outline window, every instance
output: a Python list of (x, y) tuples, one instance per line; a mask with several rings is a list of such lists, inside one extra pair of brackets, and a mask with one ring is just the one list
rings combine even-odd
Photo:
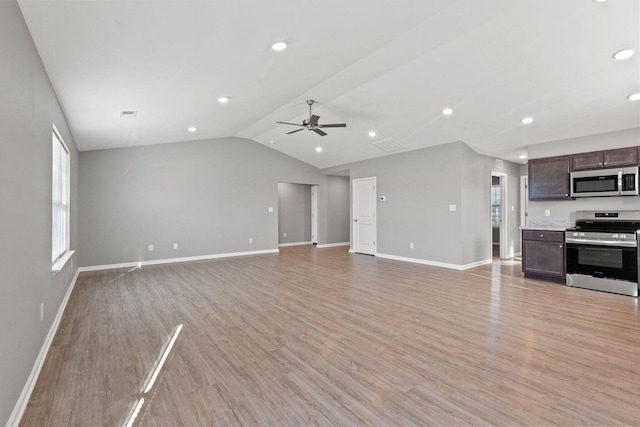
[(70, 159), (69, 151), (54, 124), (52, 135), (52, 263), (54, 264), (62, 258), (69, 250), (69, 205), (70, 183)]

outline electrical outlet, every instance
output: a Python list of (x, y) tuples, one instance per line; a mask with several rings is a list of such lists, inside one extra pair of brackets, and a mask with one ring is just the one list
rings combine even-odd
[(550, 212), (550, 210), (549, 209), (545, 209), (545, 216), (548, 217), (551, 215)]
[(283, 234), (283, 237), (287, 237), (287, 233), (285, 231)]
[(148, 251), (150, 252), (154, 251), (154, 245), (150, 244), (149, 246), (148, 244)]
[(268, 207), (268, 211), (269, 213), (273, 213), (273, 209), (274, 211), (273, 207)]
[(450, 204), (449, 207), (449, 211), (456, 211), (456, 205), (454, 204)]
[(173, 245), (173, 249), (175, 250), (178, 249), (178, 243), (174, 243)]
[(40, 320), (43, 321), (44, 315), (44, 303), (41, 303), (40, 310)]
[(410, 249), (414, 249), (414, 243), (412, 242), (410, 242)]
[(249, 244), (252, 244), (253, 243), (253, 239), (251, 238), (249, 238)]

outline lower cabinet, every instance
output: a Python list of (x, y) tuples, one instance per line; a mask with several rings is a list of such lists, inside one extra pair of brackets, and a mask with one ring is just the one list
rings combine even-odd
[(522, 269), (526, 277), (532, 276), (544, 278), (564, 283), (565, 279), (565, 254), (564, 239), (565, 235), (564, 231), (552, 231), (522, 230)]

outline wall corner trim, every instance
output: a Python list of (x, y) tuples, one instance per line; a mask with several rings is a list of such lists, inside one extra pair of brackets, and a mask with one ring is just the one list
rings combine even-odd
[(338, 243), (321, 244), (317, 244), (316, 248), (326, 248), (344, 246), (349, 246), (350, 244), (350, 242), (340, 242)]
[(251, 251), (216, 254), (198, 256), (175, 258), (164, 259), (122, 263), (114, 264), (100, 265), (81, 267), (77, 270), (81, 272), (105, 270), (119, 268), (154, 265), (172, 263), (176, 263), (194, 261), (213, 259), (232, 257), (275, 253), (279, 253), (279, 249), (274, 249)]
[(58, 329), (61, 320), (81, 269), (77, 269), (56, 315), (34, 364), (33, 368), (8, 420), (6, 426), (9, 427), (16, 427), (19, 425), (38, 378), (48, 353), (50, 347)]
[(413, 258), (403, 257), (392, 255), (377, 253), (376, 256), (381, 258), (414, 263), (426, 265), (446, 268), (458, 270), (466, 270), (475, 267), (493, 263), (491, 259), (488, 259), (468, 264), (463, 265), (453, 264), (427, 260)]

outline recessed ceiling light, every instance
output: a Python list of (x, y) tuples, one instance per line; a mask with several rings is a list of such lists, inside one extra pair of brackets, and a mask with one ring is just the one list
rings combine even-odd
[(636, 52), (632, 49), (624, 49), (614, 53), (613, 58), (617, 60), (625, 60), (631, 58), (635, 53)]
[(530, 124), (535, 120), (531, 117), (526, 117), (521, 119), (521, 123), (526, 124)]
[(377, 136), (377, 133), (376, 132), (372, 130), (373, 131), (369, 131), (368, 134), (369, 137), (373, 137)]
[(445, 115), (451, 115), (453, 113), (453, 109), (449, 108), (446, 108), (442, 110), (442, 113)]
[(602, 2), (606, 2), (608, 0), (593, 0), (594, 2), (598, 2), (598, 3)]
[(287, 46), (287, 43), (285, 42), (276, 42), (278, 43), (274, 43), (271, 48), (275, 51), (280, 51), (284, 50)]
[(640, 91), (639, 93), (635, 93), (628, 96), (627, 98), (632, 101), (636, 101), (640, 100)]
[(520, 155), (519, 158), (521, 159), (525, 159), (529, 157), (526, 155)]
[(218, 102), (221, 103), (227, 103), (230, 99), (230, 97), (224, 96), (219, 98), (218, 97)]
[(190, 127), (187, 129), (189, 132), (193, 132), (192, 133), (197, 131), (197, 127)]
[(322, 147), (318, 146), (315, 150), (318, 152), (322, 152), (323, 148), (322, 150)]
[(271, 140), (268, 142), (272, 145), (275, 145), (275, 142), (272, 140)]

